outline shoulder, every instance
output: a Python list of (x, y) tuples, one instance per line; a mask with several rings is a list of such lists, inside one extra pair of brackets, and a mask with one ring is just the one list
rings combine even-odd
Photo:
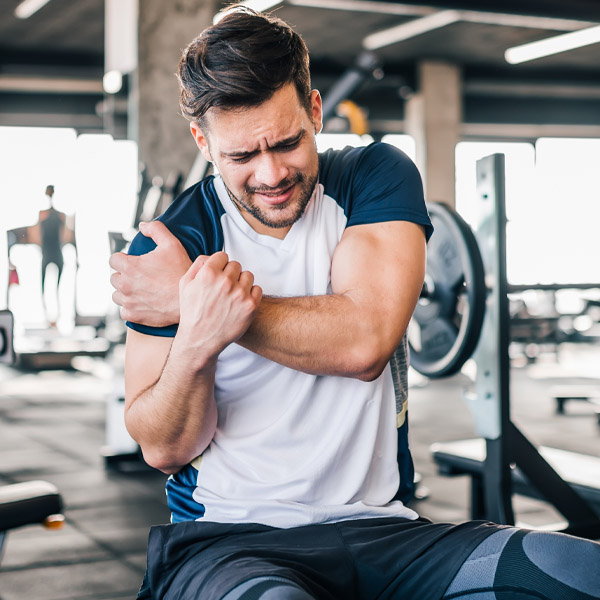
[[(211, 176), (185, 190), (177, 197), (163, 214), (158, 217), (166, 226), (181, 242), (192, 260), (201, 254), (211, 254), (221, 249), (223, 244), (223, 236), (220, 220), (225, 211), (219, 200), (213, 184), (214, 178)], [(156, 246), (153, 240), (138, 233), (130, 245), (129, 254), (143, 254), (153, 250)]]
[(357, 148), (348, 148), (338, 151), (330, 151), (320, 155), (320, 167), (319, 180), (324, 189), (324, 194), (332, 198), (343, 210), (347, 218), (347, 226), (398, 220), (410, 221), (425, 226), (428, 239), (432, 230), (424, 199), (422, 180), (415, 164), (406, 154), (397, 148), (388, 144), (380, 142)]
[(354, 148), (348, 147), (341, 150), (330, 150), (319, 155), (320, 181), (326, 186), (341, 181), (351, 181), (358, 177), (379, 177), (383, 176), (390, 179), (407, 178), (420, 178), (418, 171), (412, 160), (403, 152), (394, 146), (381, 142), (374, 142), (366, 146)]

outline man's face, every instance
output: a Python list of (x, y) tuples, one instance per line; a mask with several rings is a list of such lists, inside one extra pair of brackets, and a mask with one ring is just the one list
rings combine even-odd
[(256, 107), (229, 110), (211, 109), (206, 116), (206, 126), (202, 132), (196, 123), (191, 124), (192, 133), (204, 157), (215, 163), (232, 198), (244, 218), (257, 232), (282, 239), (293, 225), (302, 215), (311, 197), (318, 176), (318, 159), (314, 134), (321, 129), (321, 100), (317, 91), (312, 91), (310, 116), (300, 102), (294, 84), (289, 84), (279, 90), (268, 100)]

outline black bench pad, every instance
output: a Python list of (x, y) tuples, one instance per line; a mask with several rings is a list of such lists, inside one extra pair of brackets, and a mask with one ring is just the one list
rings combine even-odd
[(62, 499), (56, 487), (49, 482), (40, 480), (0, 486), (0, 532), (28, 524), (43, 523), (48, 516), (62, 513)]
[[(592, 504), (600, 505), (600, 457), (542, 446), (537, 449), (542, 456), (565, 481), (569, 483), (578, 494)], [(485, 439), (480, 438), (448, 442), (434, 443), (430, 448), (434, 460), (438, 466), (440, 474), (452, 476), (468, 474), (474, 477), (482, 478), (484, 473), (484, 463), (486, 455)], [(539, 494), (532, 487), (518, 468), (513, 468), (514, 492), (527, 496), (539, 498)]]

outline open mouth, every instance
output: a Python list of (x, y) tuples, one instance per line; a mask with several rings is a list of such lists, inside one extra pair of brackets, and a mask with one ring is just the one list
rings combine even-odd
[(292, 196), (295, 187), (295, 183), (290, 186), (282, 190), (270, 191), (269, 192), (263, 191), (255, 191), (254, 194), (259, 197), (265, 203), (273, 206), (282, 204), (288, 201)]

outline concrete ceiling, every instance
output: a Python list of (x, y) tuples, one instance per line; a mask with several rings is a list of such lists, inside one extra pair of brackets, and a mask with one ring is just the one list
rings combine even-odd
[[(450, 61), (461, 66), (465, 85), (465, 120), (503, 123), (507, 119), (526, 123), (535, 121), (600, 125), (600, 43), (520, 65), (507, 65), (503, 52), (509, 47), (600, 23), (600, 0), (433, 0), (424, 3), (375, 0), (284, 0), (276, 10), (278, 15), (293, 25), (304, 37), (311, 51), (314, 83), (325, 93), (361, 52), (363, 39), (372, 34), (402, 24), (429, 23), (429, 30), (374, 51), (382, 64), (385, 78), (366, 82), (356, 96), (358, 102), (365, 105), (377, 119), (392, 119), (402, 114), (404, 98), (418, 86), (415, 73), (418, 62), (425, 59)], [(27, 20), (14, 18), (14, 10), (20, 0), (0, 0), (0, 124), (71, 124), (81, 130), (92, 130), (101, 127), (96, 105), (102, 99), (101, 82), (103, 68), (104, 0), (53, 0)]]

